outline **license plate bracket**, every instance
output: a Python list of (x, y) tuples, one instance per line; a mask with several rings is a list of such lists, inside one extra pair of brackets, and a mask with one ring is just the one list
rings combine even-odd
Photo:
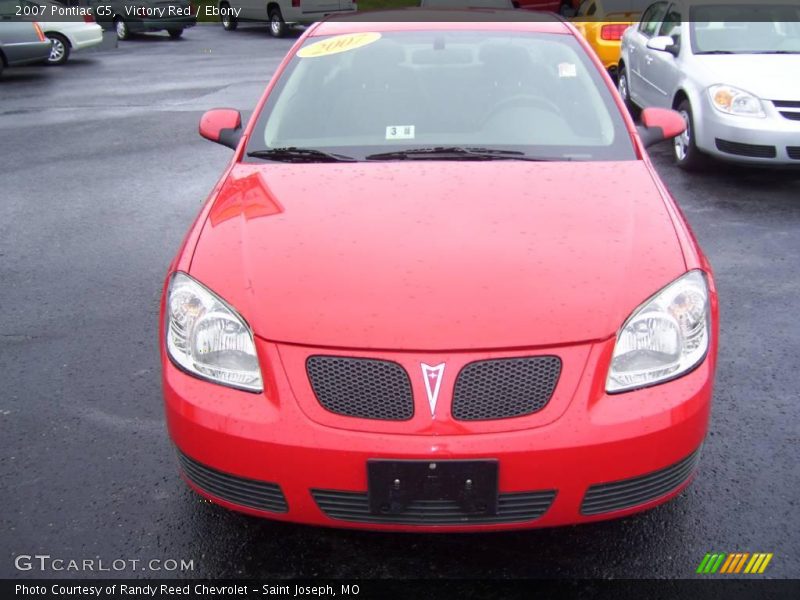
[(496, 515), (498, 500), (498, 461), (494, 459), (472, 460), (452, 460), (434, 461), (369, 459), (367, 465), (369, 509), (372, 514), (399, 514), (406, 511), (410, 503), (417, 500), (454, 501), (468, 515)]

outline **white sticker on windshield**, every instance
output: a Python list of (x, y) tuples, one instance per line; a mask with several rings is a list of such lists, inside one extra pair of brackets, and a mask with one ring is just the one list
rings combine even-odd
[(558, 76), (561, 78), (575, 78), (577, 75), (577, 71), (575, 63), (558, 63)]
[(394, 140), (415, 139), (415, 126), (411, 125), (404, 125), (402, 126), (387, 126), (385, 139), (390, 140)]

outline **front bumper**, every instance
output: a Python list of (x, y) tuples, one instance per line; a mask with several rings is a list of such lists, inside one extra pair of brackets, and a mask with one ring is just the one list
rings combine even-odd
[[(679, 493), (691, 479), (708, 425), (714, 368), (714, 347), (700, 366), (682, 378), (650, 388), (612, 396), (604, 393), (606, 369), (615, 340), (556, 350), (582, 360), (567, 360), (551, 403), (537, 415), (475, 424), (459, 433), (452, 424), (429, 425), (434, 433), (414, 432), (365, 431), (368, 421), (332, 416), (310, 409), (317, 399), (302, 396), (306, 390), (299, 381), (300, 358), (315, 351), (256, 340), (262, 365), (278, 365), (265, 374), (265, 394), (252, 394), (201, 381), (180, 371), (163, 355), (164, 390), (168, 430), (179, 451), (185, 479), (200, 494), (221, 505), (255, 515), (316, 525), (391, 530), (455, 531), (513, 529), (581, 523), (626, 515), (658, 505)], [(499, 464), (499, 510), (494, 519), (465, 516), (447, 504), (417, 505), (408, 514), (385, 517), (367, 512), (367, 460), (377, 458), (440, 461), (451, 459), (497, 459)], [(404, 354), (393, 357), (411, 373), (421, 363), (443, 357)], [(445, 379), (440, 402), (447, 404), (450, 391)]]
[(701, 115), (695, 114), (695, 135), (698, 148), (711, 155), (724, 160), (751, 164), (795, 166), (800, 168), (800, 122), (784, 118), (770, 101), (762, 101), (766, 114), (766, 118), (757, 118), (726, 115), (713, 108), (709, 99), (703, 98)]

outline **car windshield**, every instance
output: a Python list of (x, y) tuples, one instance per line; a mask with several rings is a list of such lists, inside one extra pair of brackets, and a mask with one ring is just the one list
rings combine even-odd
[(564, 35), (477, 31), (410, 31), (309, 38), (289, 63), (262, 110), (247, 149), (252, 159), (321, 161), (352, 159), (389, 160), (415, 158), (440, 158), (452, 160), (495, 159), (586, 160), (632, 160), (636, 156), (620, 112), (597, 68), (572, 36)]
[(716, 5), (696, 6), (690, 10), (692, 49), (695, 54), (741, 54), (764, 53), (800, 53), (800, 6), (786, 4)]

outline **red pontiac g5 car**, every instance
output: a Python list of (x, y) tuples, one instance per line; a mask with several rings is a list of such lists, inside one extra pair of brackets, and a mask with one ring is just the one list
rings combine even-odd
[(692, 479), (708, 425), (717, 347), (717, 300), (711, 270), (679, 210), (648, 159), (644, 146), (681, 133), (684, 121), (670, 110), (647, 109), (638, 128), (630, 119), (603, 67), (571, 24), (537, 15), (532, 21), (471, 23), (325, 22), (313, 26), (298, 40), (276, 72), (246, 126), (237, 111), (219, 108), (203, 115), (199, 133), (236, 150), (169, 269), (162, 302), (161, 341), (166, 417), (184, 478), (195, 491), (222, 506), (259, 516), (318, 525), (412, 531), (496, 530), (580, 523), (621, 516), (653, 507), (677, 495)]

